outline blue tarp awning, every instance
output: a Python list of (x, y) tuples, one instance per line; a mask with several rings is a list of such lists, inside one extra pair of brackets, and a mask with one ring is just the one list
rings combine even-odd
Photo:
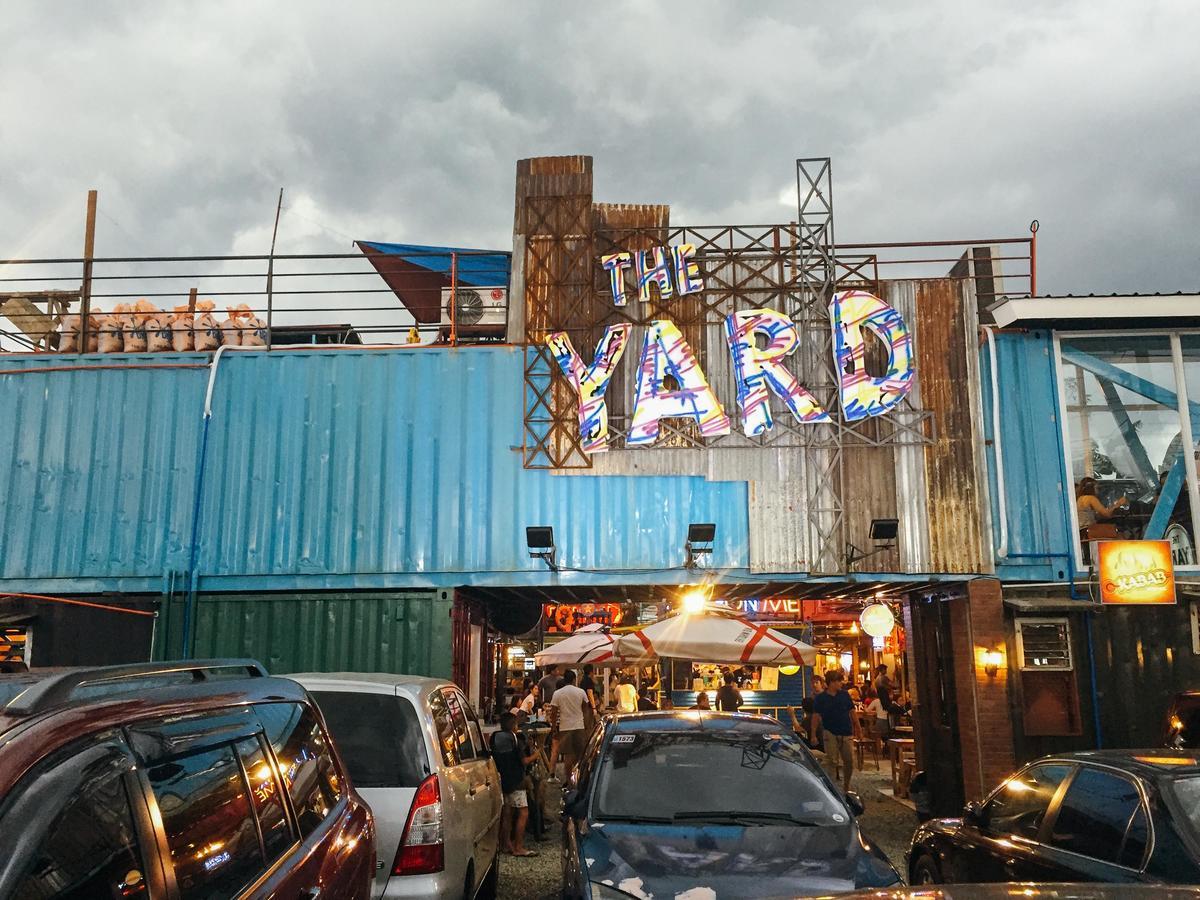
[(380, 253), (398, 256), (413, 264), (450, 277), (453, 255), (457, 255), (457, 277), (460, 284), (478, 287), (508, 287), (511, 264), (511, 252), (472, 249), (468, 248), (357, 241), (360, 246)]

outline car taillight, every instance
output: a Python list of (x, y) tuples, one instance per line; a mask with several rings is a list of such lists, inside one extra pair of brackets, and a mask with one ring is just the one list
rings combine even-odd
[(442, 809), (438, 779), (435, 773), (426, 778), (417, 789), (392, 870), (392, 875), (406, 875), (429, 874), (442, 871), (444, 867), (444, 845)]

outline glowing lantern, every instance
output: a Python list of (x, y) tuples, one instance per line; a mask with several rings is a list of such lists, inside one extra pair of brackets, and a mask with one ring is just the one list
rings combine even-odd
[(797, 665), (784, 665), (779, 667), (779, 672), (784, 675), (795, 675), (800, 671), (800, 667)]
[(892, 631), (895, 625), (894, 615), (886, 604), (876, 603), (868, 606), (864, 609), (860, 617), (861, 629), (872, 637), (884, 637)]

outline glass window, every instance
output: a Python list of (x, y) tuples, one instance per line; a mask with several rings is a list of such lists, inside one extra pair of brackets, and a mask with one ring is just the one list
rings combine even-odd
[(454, 766), (459, 764), (458, 750), (458, 741), (449, 705), (441, 691), (435, 691), (429, 695), (429, 701), (438, 738), (443, 764), (447, 766)]
[(1130, 868), (1140, 869), (1144, 862), (1149, 836), (1148, 821), (1145, 809), (1139, 804), (1138, 808), (1129, 824), (1119, 859), (1120, 864)]
[(302, 837), (307, 837), (326, 819), (341, 797), (342, 787), (326, 738), (312, 712), (304, 705), (292, 703), (260, 704), (257, 709), (275, 753), (298, 820)]
[(1033, 767), (1005, 782), (986, 804), (983, 831), (999, 837), (1016, 836), (1035, 841), (1048, 808), (1058, 788), (1070, 771), (1070, 766), (1049, 764)]
[(468, 725), (467, 717), (464, 708), (467, 702), (457, 691), (447, 690), (445, 694), (451, 713), (456, 743), (457, 755), (462, 762), (474, 759), (476, 755)]
[(257, 878), (265, 869), (246, 784), (231, 745), (225, 745), (152, 765), (147, 773), (159, 807), (181, 896), (187, 900), (231, 897)]
[[(1166, 539), (1190, 547), (1195, 547), (1184, 464), (1179, 399), (1169, 335), (1130, 335), (1064, 338), (1061, 342), (1063, 391), (1065, 401), (1069, 460), (1075, 487), (1076, 509), (1081, 538), (1085, 541), (1107, 537), (1139, 539)], [(1179, 564), (1194, 564), (1194, 557)]]
[(13, 897), (17, 900), (40, 900), (53, 897), (71, 898), (146, 897), (147, 893), (143, 863), (135, 832), (129, 797), (120, 771), (108, 762), (84, 775), (78, 792), (57, 816), (44, 841), (33, 853), (24, 875), (17, 883)]
[(1085, 767), (1081, 769), (1069, 787), (1055, 821), (1050, 842), (1054, 845), (1098, 860), (1115, 863), (1119, 861), (1126, 832), (1140, 805), (1140, 795), (1135, 784), (1129, 779), (1110, 773)]
[(250, 783), (252, 800), (262, 834), (267, 863), (272, 864), (294, 843), (292, 831), (287, 819), (279, 780), (269, 761), (265, 748), (259, 738), (251, 738), (237, 743), (237, 750)]
[(357, 787), (417, 787), (430, 772), (420, 721), (411, 703), (396, 695), (332, 691), (312, 692), (321, 708), (332, 737), (348, 770), (352, 783)]
[(1182, 813), (1185, 830), (1189, 830), (1196, 839), (1200, 841), (1200, 777), (1193, 776), (1174, 780), (1170, 785), (1169, 792), (1179, 813)]
[(847, 810), (821, 779), (799, 741), (791, 734), (747, 728), (715, 732), (638, 732), (614, 734), (596, 769), (595, 816), (600, 819), (649, 818), (720, 822), (731, 819), (783, 819), (788, 817), (821, 825), (847, 823)]

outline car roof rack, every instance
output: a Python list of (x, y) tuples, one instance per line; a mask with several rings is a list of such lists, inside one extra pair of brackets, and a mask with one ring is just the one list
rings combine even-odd
[[(154, 663), (145, 663), (71, 669), (37, 682), (15, 697), (1, 711), (8, 716), (26, 716), (64, 705), (72, 699), (79, 688), (92, 685), (125, 682), (136, 679), (167, 675), (188, 673), (196, 683), (209, 681), (211, 672), (238, 671), (251, 678), (266, 677), (269, 673), (259, 661), (247, 659), (212, 659)], [(114, 693), (125, 692), (119, 688)]]

